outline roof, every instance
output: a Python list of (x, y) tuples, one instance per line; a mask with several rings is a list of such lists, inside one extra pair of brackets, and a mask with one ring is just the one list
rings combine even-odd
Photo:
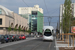
[(9, 10), (3, 6), (0, 5), (0, 8), (5, 12), (5, 16), (6, 15), (13, 17), (12, 12), (14, 12)]
[(47, 29), (53, 30), (54, 29), (53, 26), (44, 26), (43, 29), (45, 31)]

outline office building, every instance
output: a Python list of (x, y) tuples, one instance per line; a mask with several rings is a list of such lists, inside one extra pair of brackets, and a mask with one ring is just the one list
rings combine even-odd
[(30, 31), (31, 30), (33, 31), (31, 32), (38, 31), (36, 32), (41, 32), (42, 34), (43, 26), (43, 9), (38, 7), (40, 6), (38, 5), (34, 5), (34, 7), (19, 7), (19, 14), (24, 17), (27, 18)]

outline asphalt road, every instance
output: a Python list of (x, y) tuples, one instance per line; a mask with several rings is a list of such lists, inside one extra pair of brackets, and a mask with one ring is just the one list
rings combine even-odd
[[(28, 40), (27, 42), (26, 40), (22, 40), (20, 43), (14, 42), (13, 43), (12, 42), (7, 44), (0, 44), (0, 46), (2, 45), (8, 45), (8, 46), (5, 46), (5, 47), (0, 47), (0, 50), (56, 50), (56, 48), (54, 47), (55, 46), (55, 38), (53, 42), (52, 41), (43, 41), (42, 38), (35, 38), (36, 39)], [(8, 44), (11, 44), (12, 43), (13, 45), (8, 45)], [(14, 43), (16, 43), (15, 45)], [(22, 42), (22, 41), (24, 41)]]

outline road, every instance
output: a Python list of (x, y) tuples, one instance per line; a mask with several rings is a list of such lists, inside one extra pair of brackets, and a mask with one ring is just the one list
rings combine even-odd
[[(29, 39), (28, 41), (28, 39), (20, 41), (7, 43), (4, 44), (0, 44), (0, 50), (56, 50), (55, 46), (54, 48), (55, 44), (55, 38), (53, 42), (49, 41), (43, 41), (42, 38), (35, 38), (31, 39), (33, 38)], [(7, 45), (10, 44), (12, 45)], [(6, 45), (6, 46), (5, 47), (5, 45)]]

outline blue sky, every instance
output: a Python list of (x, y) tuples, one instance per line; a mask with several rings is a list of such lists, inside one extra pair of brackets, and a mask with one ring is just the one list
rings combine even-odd
[[(25, 4), (22, 0), (0, 0), (0, 5), (1, 5), (7, 8), (10, 10), (14, 11), (15, 13), (18, 13), (18, 9), (19, 7), (28, 7), (29, 6), (29, 7), (33, 7), (33, 6), (38, 4), (40, 8), (42, 8), (44, 10), (44, 16), (59, 16), (59, 9), (61, 4), (64, 4), (64, 0), (45, 0), (48, 9), (48, 12), (47, 12), (47, 10), (44, 3), (44, 0), (24, 0), (27, 3)], [(56, 26), (56, 23), (52, 23), (52, 22), (57, 22), (59, 18), (58, 17), (54, 17), (51, 19), (51, 25)], [(46, 17), (44, 18), (44, 22), (47, 22), (47, 23), (45, 23), (45, 25), (50, 25), (48, 24), (48, 18), (46, 18)], [(26, 5), (26, 4), (28, 4)], [(29, 5), (27, 6), (27, 5)], [(48, 13), (49, 12), (49, 13)]]

